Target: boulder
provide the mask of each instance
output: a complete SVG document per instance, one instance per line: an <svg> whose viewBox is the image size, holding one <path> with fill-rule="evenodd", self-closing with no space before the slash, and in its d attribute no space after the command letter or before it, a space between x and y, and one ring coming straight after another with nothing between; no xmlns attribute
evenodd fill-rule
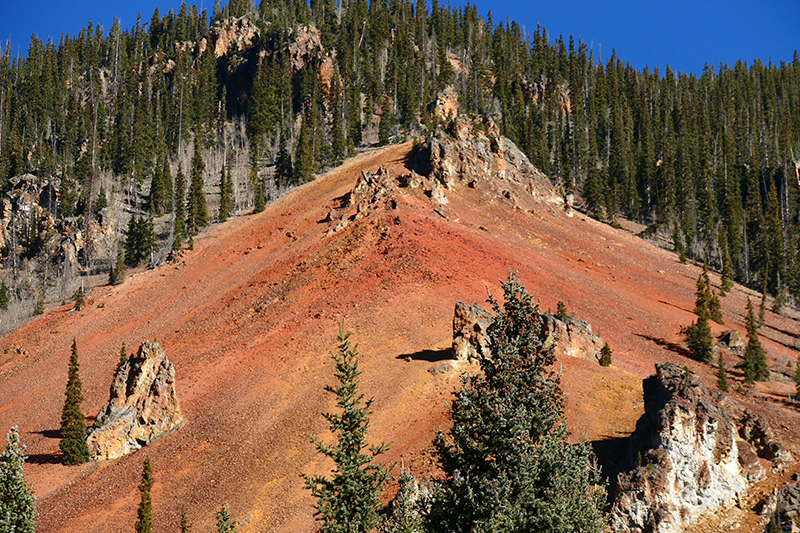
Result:
<svg viewBox="0 0 800 533"><path fill-rule="evenodd" d="M787 464L792 461L792 457L782 444L775 439L774 433L770 425L766 419L762 417L757 417L747 412L740 422L739 436L753 446L757 455L774 463L782 463Z"/></svg>
<svg viewBox="0 0 800 533"><path fill-rule="evenodd" d="M547 348L555 344L554 352L557 358L566 356L579 358L596 362L600 360L602 348L604 344L603 339L593 333L590 323L571 317L561 317L544 312L544 332L546 336L544 344Z"/></svg>
<svg viewBox="0 0 800 533"><path fill-rule="evenodd" d="M619 474L610 522L615 531L674 533L681 532L703 513L729 505L748 488L750 482L763 476L752 453L740 455L740 449L749 449L738 444L736 427L722 403L720 394L709 391L697 376L683 367L667 363L656 365L656 374L643 382L645 411L631 438L630 459L636 466L630 472Z"/></svg>
<svg viewBox="0 0 800 533"><path fill-rule="evenodd" d="M765 506L768 508L764 514L771 515L768 526L765 531L770 532L774 531L789 532L793 533L800 531L800 485L796 484L792 484L782 489L776 494L769 498Z"/></svg>
<svg viewBox="0 0 800 533"><path fill-rule="evenodd" d="M485 309L477 305L469 305L462 302L456 303L453 324L453 356L460 361L478 362L482 357L490 357L488 342L488 328L493 319L492 314Z"/></svg>
<svg viewBox="0 0 800 533"><path fill-rule="evenodd" d="M180 428L185 424L180 408L175 387L175 368L157 342L145 342L140 347L137 354L133 354L119 367L111 386L109 403L101 409L87 439L88 445L92 459L115 459L139 449Z"/></svg>
<svg viewBox="0 0 800 533"><path fill-rule="evenodd" d="M718 342L720 347L727 349L737 355L742 356L744 355L746 344L741 334L738 330L729 330L722 333L718 338Z"/></svg>

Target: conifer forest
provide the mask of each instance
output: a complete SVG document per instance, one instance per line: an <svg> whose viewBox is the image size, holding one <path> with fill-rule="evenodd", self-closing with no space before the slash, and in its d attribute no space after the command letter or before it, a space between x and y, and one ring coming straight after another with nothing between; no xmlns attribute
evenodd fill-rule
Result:
<svg viewBox="0 0 800 533"><path fill-rule="evenodd" d="M405 0L263 0L256 6L248 0L233 0L208 12L184 3L179 11L141 16L133 28L88 25L76 35L63 35L58 42L44 42L33 35L26 56L12 57L10 42L0 50L0 193L5 197L25 174L32 174L48 196L53 225L80 228L88 241L110 205L122 206L126 219L117 221L116 238L106 254L85 247L70 268L62 252L45 245L54 228L37 222L15 227L2 248L8 287L15 300L49 298L62 277L109 271L122 245L131 266L182 244L212 221L261 208L285 189L312 179L314 174L366 146L417 138L438 126L429 106L448 85L456 88L461 112L489 117L564 194L576 193L591 216L610 222L622 216L646 225L644 236L662 235L677 252L790 304L800 298L800 59L796 51L792 64L761 62L709 65L698 75L655 69L636 70L613 52L607 57L568 36L552 36L542 26L529 34L515 21L497 21L473 7Z"/></svg>

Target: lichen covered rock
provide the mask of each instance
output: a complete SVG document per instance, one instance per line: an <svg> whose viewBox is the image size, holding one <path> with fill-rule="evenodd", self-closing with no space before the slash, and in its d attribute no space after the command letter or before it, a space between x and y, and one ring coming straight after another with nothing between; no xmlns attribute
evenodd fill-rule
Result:
<svg viewBox="0 0 800 533"><path fill-rule="evenodd" d="M185 424L180 408L175 387L175 368L157 342L146 342L141 345L137 354L132 354L119 368L112 383L109 404L103 407L97 417L95 426L91 430L87 440L92 459L114 459L135 451L180 428Z"/></svg>

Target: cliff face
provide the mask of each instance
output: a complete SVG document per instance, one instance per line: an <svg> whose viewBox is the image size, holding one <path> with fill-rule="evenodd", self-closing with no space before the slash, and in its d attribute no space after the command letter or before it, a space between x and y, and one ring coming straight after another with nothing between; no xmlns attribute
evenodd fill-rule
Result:
<svg viewBox="0 0 800 533"><path fill-rule="evenodd" d="M706 511L728 505L747 489L750 482L761 478L765 474L747 442L737 441L737 427L721 401L723 396L709 391L698 377L684 368L671 364L656 364L656 375L644 380L645 412L631 438L631 457L638 466L629 472L619 475L611 518L612 527L618 531L671 533L681 531Z"/></svg>

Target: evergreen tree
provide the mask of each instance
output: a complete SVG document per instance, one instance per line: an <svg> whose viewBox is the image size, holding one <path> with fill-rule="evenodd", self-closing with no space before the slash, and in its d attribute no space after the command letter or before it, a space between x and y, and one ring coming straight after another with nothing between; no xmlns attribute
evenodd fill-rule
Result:
<svg viewBox="0 0 800 533"><path fill-rule="evenodd" d="M186 193L186 181L180 163L179 164L175 182L175 210L174 225L173 229L174 237L172 251L180 251L183 240L186 236L186 203L185 199Z"/></svg>
<svg viewBox="0 0 800 533"><path fill-rule="evenodd" d="M718 359L718 364L717 383L720 390L724 392L728 392L729 388L727 378L727 370L724 362L722 353L720 352Z"/></svg>
<svg viewBox="0 0 800 533"><path fill-rule="evenodd" d="M0 285L0 309L7 311L10 300L10 297L7 285L4 280Z"/></svg>
<svg viewBox="0 0 800 533"><path fill-rule="evenodd" d="M384 146L388 144L391 136L394 119L391 112L391 107L388 99L384 98L381 107L381 114L379 126L379 146Z"/></svg>
<svg viewBox="0 0 800 533"><path fill-rule="evenodd" d="M696 288L696 298L694 312L698 317L696 321L685 329L687 343L692 354L696 360L709 363L713 360L713 338L708 321L713 312L718 313L719 299L713 304L714 296L709 279L707 266L704 262L703 272L698 276Z"/></svg>
<svg viewBox="0 0 800 533"><path fill-rule="evenodd" d="M445 475L435 505L439 516L430 516L430 530L454 532L489 531L549 531L554 532L603 531L605 524L603 509L606 493L598 484L599 473L593 461L591 449L587 443L570 444L564 415L559 375L552 369L555 359L552 347L544 347L544 320L537 306L513 274L503 283L504 303L502 308L490 297L496 315L489 329L489 344L492 357L481 360L483 374L462 376L462 386L450 408L453 424L447 436L440 433L434 442L440 465Z"/></svg>
<svg viewBox="0 0 800 533"><path fill-rule="evenodd" d="M124 342L123 342L121 346L117 370L122 367L123 363L124 365L128 358L128 356L126 352L126 346Z"/></svg>
<svg viewBox="0 0 800 533"><path fill-rule="evenodd" d="M286 139L285 134L281 132L278 152L275 165L275 178L279 186L286 187L290 184L295 182L294 174L292 166L292 160L286 145Z"/></svg>
<svg viewBox="0 0 800 533"><path fill-rule="evenodd" d="M769 379L770 374L767 363L766 354L758 338L758 333L759 325L756 319L751 301L748 296L747 305L747 314L745 322L748 340L744 356L744 360L736 365L737 368L741 368L744 372L745 383L752 384L756 381L765 381Z"/></svg>
<svg viewBox="0 0 800 533"><path fill-rule="evenodd" d="M337 386L326 386L326 390L336 395L339 412L323 414L335 436L337 443L329 445L314 437L310 437L319 454L331 458L336 466L330 477L302 474L306 487L317 500L315 505L316 515L323 523L321 531L325 533L365 533L372 530L378 523L378 511L381 505L381 490L389 480L389 470L384 464L375 462L375 458L389 449L387 444L367 446L370 408L374 398L366 399L358 390L360 372L357 359L357 347L351 348L348 332L341 321L338 334L339 350L330 356L335 360Z"/></svg>
<svg viewBox="0 0 800 533"><path fill-rule="evenodd" d="M189 523L186 511L186 508L185 504L182 504L181 513L181 518L180 527L181 533L191 533L191 526Z"/></svg>
<svg viewBox="0 0 800 533"><path fill-rule="evenodd" d="M128 229L126 230L125 253L125 262L132 267L138 266L143 261L149 258L150 254L156 250L157 246L153 220L142 218L135 214L129 221Z"/></svg>
<svg viewBox="0 0 800 533"><path fill-rule="evenodd" d="M224 222L232 215L233 209L233 185L231 175L230 165L227 166L223 165L220 174L220 195L219 218L219 222Z"/></svg>
<svg viewBox="0 0 800 533"><path fill-rule="evenodd" d="M6 451L0 455L0 531L12 533L31 533L35 531L38 515L33 487L27 482L23 470L24 463L27 458L24 446L20 445L19 436L17 427L12 427L6 437Z"/></svg>
<svg viewBox="0 0 800 533"><path fill-rule="evenodd" d="M794 378L796 389L795 399L800 400L800 356L799 356L795 363L795 373Z"/></svg>
<svg viewBox="0 0 800 533"><path fill-rule="evenodd" d="M204 190L204 182L205 164L202 158L201 151L201 141L196 138L194 153L191 163L190 185L186 207L186 230L189 235L197 235L208 223L208 215L207 202Z"/></svg>
<svg viewBox="0 0 800 533"><path fill-rule="evenodd" d="M62 412L60 434L60 448L62 456L62 463L66 465L74 465L89 461L89 452L86 440L86 434L85 417L81 410L81 404L83 400L81 382L79 374L78 354L76 340L73 338L72 350L69 367L67 385L65 393L65 402Z"/></svg>
<svg viewBox="0 0 800 533"><path fill-rule="evenodd" d="M226 502L216 514L217 522L217 533L236 533L236 523L231 517L230 511Z"/></svg>
<svg viewBox="0 0 800 533"><path fill-rule="evenodd" d="M138 488L141 496L137 514L137 520L135 524L135 529L136 533L153 533L152 506L152 500L151 491L154 485L153 468L149 457L146 457L143 463L141 481Z"/></svg>
<svg viewBox="0 0 800 533"><path fill-rule="evenodd" d="M112 267L109 274L109 284L115 286L120 284L124 281L126 272L125 263L125 249L122 243L118 243L115 263Z"/></svg>
<svg viewBox="0 0 800 533"><path fill-rule="evenodd" d="M420 503L415 496L418 490L414 476L408 470L402 469L399 479L399 487L398 492L391 510L391 516L384 527L380 529L386 533L419 533L423 531L424 523L422 516L422 511Z"/></svg>
<svg viewBox="0 0 800 533"><path fill-rule="evenodd" d="M601 350L601 357L599 361L600 366L609 367L612 363L612 352L608 344L609 343L605 343Z"/></svg>

